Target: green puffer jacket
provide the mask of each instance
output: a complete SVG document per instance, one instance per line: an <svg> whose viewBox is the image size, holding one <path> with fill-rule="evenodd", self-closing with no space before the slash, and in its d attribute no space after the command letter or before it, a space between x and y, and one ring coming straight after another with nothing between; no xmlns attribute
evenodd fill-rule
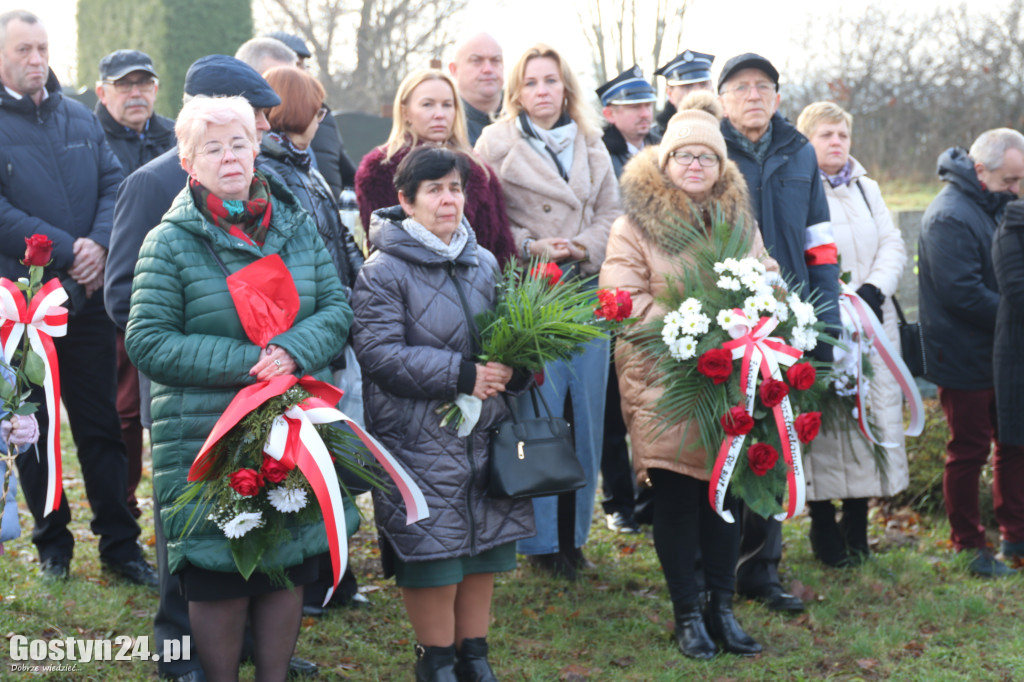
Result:
<svg viewBox="0 0 1024 682"><path fill-rule="evenodd" d="M262 350L247 339L227 288L225 276L202 241L206 238L232 273L268 254L279 254L292 274L302 305L292 328L270 341L289 352L302 373L329 381L328 362L342 350L353 316L330 257L311 219L301 208L294 196L273 178L268 178L272 195L272 222L263 249L243 243L202 218L187 187L180 193L158 227L150 231L143 244L135 270L126 340L128 355L141 372L152 379L152 439L153 483L167 540L169 571L177 572L189 564L216 571L236 571L224 534L205 518L208 511L190 506L172 515L169 510L187 485L187 472L216 421L239 389L254 382L248 371L258 360ZM291 566L328 549L323 522L292 527L292 539L264 558L266 565ZM204 520L187 535L182 535L190 519Z"/></svg>

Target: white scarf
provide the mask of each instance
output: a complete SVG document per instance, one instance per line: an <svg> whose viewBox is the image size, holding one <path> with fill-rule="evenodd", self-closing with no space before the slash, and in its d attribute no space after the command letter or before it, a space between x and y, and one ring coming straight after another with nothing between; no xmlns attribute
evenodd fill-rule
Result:
<svg viewBox="0 0 1024 682"><path fill-rule="evenodd" d="M517 128L523 133L529 143L542 157L549 159L552 151L567 176L572 170L574 151L574 144L578 131L577 123L571 120L567 123L547 130L542 128L527 116L530 129L526 131L523 126L522 117L516 119Z"/></svg>
<svg viewBox="0 0 1024 682"><path fill-rule="evenodd" d="M413 238L430 251L448 260L453 261L458 257L468 242L469 232L468 223L464 216L453 234L449 243L445 244L439 237L412 218L406 218L401 223L401 227Z"/></svg>

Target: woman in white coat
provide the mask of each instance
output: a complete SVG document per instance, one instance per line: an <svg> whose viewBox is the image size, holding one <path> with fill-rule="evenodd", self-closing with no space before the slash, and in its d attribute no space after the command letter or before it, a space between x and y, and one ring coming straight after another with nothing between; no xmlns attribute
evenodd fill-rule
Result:
<svg viewBox="0 0 1024 682"><path fill-rule="evenodd" d="M521 258L541 257L559 264L567 275L597 275L603 261L611 223L621 214L617 179L601 134L586 114L579 84L565 60L552 48L539 43L525 52L511 69L506 87L502 119L485 128L474 149L498 173L507 207L510 226ZM602 447L605 390L609 367L608 341L593 342L570 362L550 363L545 369L544 395L548 405L560 415L568 394L571 402L576 452L587 475L587 485L573 494L534 499L537 536L518 544L519 553L527 555L534 566L572 580L587 563L580 549L587 539L594 505ZM532 414L528 399L523 409Z"/></svg>
<svg viewBox="0 0 1024 682"><path fill-rule="evenodd" d="M869 386L868 403L876 420L876 435L885 442L898 444L886 450L885 472L878 472L869 442L854 428L822 433L813 443L806 458L807 496L811 519L810 541L817 559L830 566L854 565L868 556L867 529L868 498L891 496L908 486L908 469L902 428L902 396L896 381L875 351L870 356L875 375ZM899 230L895 227L877 183L866 176L865 168L850 155L852 116L833 102L817 102L803 109L796 126L814 145L828 202L842 269L851 273L851 285L882 322L886 334L898 348L897 320L892 296L896 291L906 260L906 250ZM837 522L833 500L842 500L842 518Z"/></svg>

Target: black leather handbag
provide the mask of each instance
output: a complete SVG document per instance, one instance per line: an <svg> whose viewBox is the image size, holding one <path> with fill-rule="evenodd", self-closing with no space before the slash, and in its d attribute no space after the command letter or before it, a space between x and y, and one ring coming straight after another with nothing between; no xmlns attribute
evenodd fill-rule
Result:
<svg viewBox="0 0 1024 682"><path fill-rule="evenodd" d="M892 299L898 318L898 326L903 360L912 376L917 377L923 376L927 369L926 356L920 322L908 323L896 297L892 295Z"/></svg>
<svg viewBox="0 0 1024 682"><path fill-rule="evenodd" d="M570 492L583 487L586 482L585 473L575 454L570 426L565 419L553 416L540 391L535 386L529 390L536 417L525 418L518 414L514 401L505 398L513 417L499 424L491 433L488 496L500 499L524 499ZM546 415L541 415L537 396L544 407Z"/></svg>

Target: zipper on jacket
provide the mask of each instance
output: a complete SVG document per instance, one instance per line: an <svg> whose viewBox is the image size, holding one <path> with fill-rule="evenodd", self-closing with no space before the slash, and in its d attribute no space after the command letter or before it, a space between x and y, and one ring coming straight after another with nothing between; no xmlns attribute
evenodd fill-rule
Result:
<svg viewBox="0 0 1024 682"><path fill-rule="evenodd" d="M466 498L471 556L477 555L475 520L473 512L473 489L477 476L477 471L473 455L473 437L472 432L466 439L466 454L470 470L470 479L467 487ZM456 290L466 321L474 353L479 350L476 340L475 323L471 318L468 303L456 274L455 263L449 260L446 271Z"/></svg>

